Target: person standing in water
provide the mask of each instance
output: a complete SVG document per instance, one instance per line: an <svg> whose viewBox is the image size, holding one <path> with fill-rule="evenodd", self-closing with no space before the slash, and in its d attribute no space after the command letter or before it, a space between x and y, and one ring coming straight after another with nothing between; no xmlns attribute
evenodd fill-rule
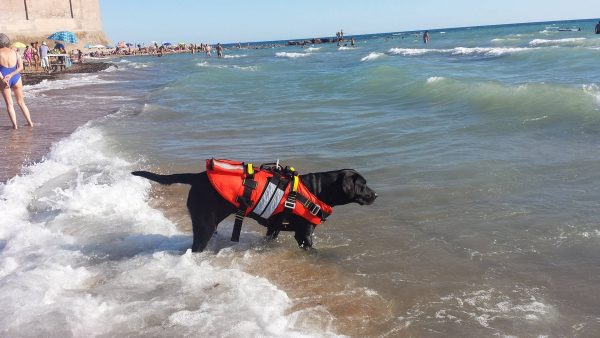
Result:
<svg viewBox="0 0 600 338"><path fill-rule="evenodd" d="M216 47L217 54L218 58L222 58L223 56L223 48L219 42Z"/></svg>
<svg viewBox="0 0 600 338"><path fill-rule="evenodd" d="M10 39L4 34L0 32L0 89L6 105L9 117L13 125L14 130L18 128L11 91L14 93L17 103L21 109L24 116L30 126L33 127L33 125L28 108L25 103L22 89L23 87L20 73L23 69L23 62L20 56L15 51L10 48Z"/></svg>
<svg viewBox="0 0 600 338"><path fill-rule="evenodd" d="M430 38L429 32L427 31L425 31L423 35L423 40L426 45L429 42Z"/></svg>
<svg viewBox="0 0 600 338"><path fill-rule="evenodd" d="M597 25L595 27L595 34L600 34L600 20Z"/></svg>

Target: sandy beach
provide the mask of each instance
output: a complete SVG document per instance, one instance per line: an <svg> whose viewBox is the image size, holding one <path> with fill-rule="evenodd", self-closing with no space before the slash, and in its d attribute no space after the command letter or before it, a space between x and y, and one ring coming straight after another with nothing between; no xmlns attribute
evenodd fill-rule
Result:
<svg viewBox="0 0 600 338"><path fill-rule="evenodd" d="M106 69L112 65L111 63L86 63L82 64L75 64L68 71L50 74L40 72L23 74L24 90L27 102L31 111L34 124L34 128L27 127L20 110L16 107L20 129L15 131L10 124L5 108L2 108L2 116L0 124L0 139L2 158L0 165L0 182L5 182L10 178L18 174L23 166L39 160L46 154L53 143L69 135L78 127L92 119L101 116L105 112L99 112L92 110L86 110L75 113L54 104L46 104L37 100L33 101L27 99L28 90L44 81L70 80L77 82L77 78L73 78L73 74L83 74L99 72Z"/></svg>

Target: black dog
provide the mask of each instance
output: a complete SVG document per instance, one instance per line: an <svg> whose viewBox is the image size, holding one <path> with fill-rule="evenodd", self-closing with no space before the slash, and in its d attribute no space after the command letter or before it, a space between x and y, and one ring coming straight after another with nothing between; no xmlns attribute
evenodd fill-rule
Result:
<svg viewBox="0 0 600 338"><path fill-rule="evenodd" d="M134 171L133 175L140 176L160 183L169 185L175 183L191 184L191 188L188 196L187 205L191 217L193 228L193 240L192 251L196 252L204 250L208 242L216 230L218 224L228 216L236 212L237 208L222 197L210 183L206 172L165 175L157 174L145 171ZM299 175L302 183L320 200L331 206L344 205L354 202L363 205L368 205L373 203L377 195L372 189L368 187L364 178L353 169L344 169L335 171ZM307 249L312 247L312 235L315 226L299 216L292 214L288 224L277 228L261 222L251 214L247 217L253 218L263 225L268 226L267 237L272 239L276 238L280 231L294 231L296 239L300 247ZM270 224L281 224L281 219L275 219L283 215L274 215L269 221Z"/></svg>

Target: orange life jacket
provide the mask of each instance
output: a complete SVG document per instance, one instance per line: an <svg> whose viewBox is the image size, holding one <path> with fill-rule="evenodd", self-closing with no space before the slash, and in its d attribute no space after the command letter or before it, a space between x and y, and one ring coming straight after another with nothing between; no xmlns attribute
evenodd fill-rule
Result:
<svg viewBox="0 0 600 338"><path fill-rule="evenodd" d="M322 223L332 212L332 207L321 201L302 183L297 174L292 170L285 171L268 168L255 170L252 164L229 160L217 159L206 159L206 169L209 180L217 192L225 199L237 207L236 221L239 225L234 226L234 235L231 240L236 240L235 232L241 230L241 220L252 213L262 219L266 220L283 212L290 212L303 218L314 225Z"/></svg>

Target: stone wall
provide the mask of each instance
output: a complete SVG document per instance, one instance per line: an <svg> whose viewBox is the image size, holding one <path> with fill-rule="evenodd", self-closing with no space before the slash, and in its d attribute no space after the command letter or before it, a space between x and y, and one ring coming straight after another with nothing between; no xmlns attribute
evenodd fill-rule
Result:
<svg viewBox="0 0 600 338"><path fill-rule="evenodd" d="M103 31L99 4L99 0L1 0L2 12L2 18L0 22L0 31L8 35L14 41L20 41L26 43L33 41L44 41L51 33L64 30L74 32L78 37L78 47L87 44L108 44L109 42Z"/></svg>

